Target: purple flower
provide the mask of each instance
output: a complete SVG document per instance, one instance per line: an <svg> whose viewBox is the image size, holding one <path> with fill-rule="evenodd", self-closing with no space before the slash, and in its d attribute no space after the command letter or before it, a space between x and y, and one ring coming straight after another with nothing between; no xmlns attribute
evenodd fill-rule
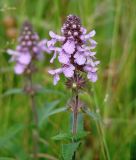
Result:
<svg viewBox="0 0 136 160"><path fill-rule="evenodd" d="M68 64L70 61L70 55L63 51L61 52L60 53L58 57L59 62L63 64Z"/></svg>
<svg viewBox="0 0 136 160"><path fill-rule="evenodd" d="M66 41L66 42L62 47L62 48L66 53L70 54L70 55L74 53L75 49L75 43L73 39L70 39Z"/></svg>
<svg viewBox="0 0 136 160"><path fill-rule="evenodd" d="M18 63L14 66L14 70L16 74L22 74L24 71L26 67L26 66L20 63Z"/></svg>
<svg viewBox="0 0 136 160"><path fill-rule="evenodd" d="M50 74L54 76L54 84L55 86L60 79L59 74L62 73L62 69L60 67L59 69L53 70L48 71Z"/></svg>
<svg viewBox="0 0 136 160"><path fill-rule="evenodd" d="M60 61L61 67L58 73L58 69L56 70L52 70L55 72L48 72L54 76L55 85L60 80L59 76L62 72L67 78L72 77L73 77L78 73L86 72L87 73L87 77L90 81L95 82L97 79L97 66L99 63L99 61L97 61L95 56L96 52L93 51L98 43L96 41L92 39L95 35L96 34L95 30L92 31L87 34L87 30L83 27L82 28L80 18L74 15L69 15L66 20L62 28L61 27L62 36L60 36L51 31L49 33L51 40L47 41L47 45L49 50L54 52L54 54L50 62L53 63L54 59L58 58L59 63ZM57 41L61 43L60 47L56 46Z"/></svg>
<svg viewBox="0 0 136 160"><path fill-rule="evenodd" d="M73 61L79 65L84 65L86 61L86 57L82 54L84 53L82 52L77 51L74 55L75 60Z"/></svg>
<svg viewBox="0 0 136 160"><path fill-rule="evenodd" d="M68 78L73 76L74 74L75 67L71 64L67 64L63 65L62 69L65 76L66 77Z"/></svg>
<svg viewBox="0 0 136 160"><path fill-rule="evenodd" d="M30 68L32 61L37 60L43 59L43 55L42 52L46 52L51 53L51 52L45 45L47 42L47 40L45 40L39 41L39 37L38 37L37 33L34 32L32 26L28 21L24 22L21 33L18 39L18 44L15 50L8 49L7 52L11 57L10 61L15 61L16 63L14 70L16 74L23 74L27 69L31 69Z"/></svg>

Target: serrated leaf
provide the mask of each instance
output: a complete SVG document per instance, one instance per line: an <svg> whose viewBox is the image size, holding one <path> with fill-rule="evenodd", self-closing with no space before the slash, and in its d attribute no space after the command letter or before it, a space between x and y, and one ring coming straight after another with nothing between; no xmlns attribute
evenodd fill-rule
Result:
<svg viewBox="0 0 136 160"><path fill-rule="evenodd" d="M72 160L72 158L80 143L79 142L77 143L63 144L62 147L62 156L63 160Z"/></svg>
<svg viewBox="0 0 136 160"><path fill-rule="evenodd" d="M61 140L67 140L71 139L71 134L67 133L59 133L59 134L51 138L54 140L58 140L56 141Z"/></svg>
<svg viewBox="0 0 136 160"><path fill-rule="evenodd" d="M52 139L58 141L68 140L72 141L70 140L79 141L87 136L90 132L82 131L81 132L77 132L77 133L78 134L74 135L71 133L60 133L57 135L53 137L52 138Z"/></svg>
<svg viewBox="0 0 136 160"><path fill-rule="evenodd" d="M82 132L79 132L75 135L73 137L74 141L78 141L86 137L90 132L84 131L80 131Z"/></svg>

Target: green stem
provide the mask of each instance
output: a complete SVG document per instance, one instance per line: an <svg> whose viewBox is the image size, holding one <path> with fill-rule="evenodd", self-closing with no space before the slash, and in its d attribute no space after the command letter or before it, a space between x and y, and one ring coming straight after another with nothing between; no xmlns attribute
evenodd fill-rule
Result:
<svg viewBox="0 0 136 160"><path fill-rule="evenodd" d="M77 131L77 125L78 111L78 94L77 94L75 99L76 103L75 101L76 104L73 111L73 124L72 131L73 135L76 135Z"/></svg>
<svg viewBox="0 0 136 160"><path fill-rule="evenodd" d="M37 160L38 160L38 151L39 147L38 142L39 137L38 128L38 114L36 108L35 97L35 93L33 93L30 94L31 107L33 119L34 124L34 128L32 132L33 144L34 142L33 151L34 159ZM29 75L29 82L31 90L33 92L33 88L32 75Z"/></svg>
<svg viewBox="0 0 136 160"><path fill-rule="evenodd" d="M78 89L76 86L76 88L73 92L75 95L74 94L75 98L75 106L73 108L73 118L72 131L73 135L76 135L77 133L77 128L78 114L78 106L79 100ZM72 159L72 160L76 160L76 151L75 151L73 156ZM77 83L78 77L76 71L74 75L76 81ZM74 139L73 142L75 142Z"/></svg>

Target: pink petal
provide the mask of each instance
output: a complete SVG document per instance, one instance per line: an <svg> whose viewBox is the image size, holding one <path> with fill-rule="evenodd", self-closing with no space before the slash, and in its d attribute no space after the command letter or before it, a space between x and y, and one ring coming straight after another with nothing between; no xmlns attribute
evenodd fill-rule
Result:
<svg viewBox="0 0 136 160"><path fill-rule="evenodd" d="M66 69L66 67L63 71L64 75L67 77L72 77L74 73L74 71L69 69Z"/></svg>
<svg viewBox="0 0 136 160"><path fill-rule="evenodd" d="M24 65L17 63L14 68L15 73L18 74L22 74L23 73L25 69L25 65Z"/></svg>
<svg viewBox="0 0 136 160"><path fill-rule="evenodd" d="M50 63L53 63L55 58L56 58L57 54L55 51L54 54L50 61Z"/></svg>
<svg viewBox="0 0 136 160"><path fill-rule="evenodd" d="M85 72L86 71L89 72L93 72L93 73L97 71L98 69L98 68L87 65L84 67Z"/></svg>
<svg viewBox="0 0 136 160"><path fill-rule="evenodd" d="M52 75L58 74L62 73L62 68L60 68L53 70L49 70L48 73L50 73Z"/></svg>
<svg viewBox="0 0 136 160"><path fill-rule="evenodd" d="M56 41L55 39L50 39L52 40L47 41L47 45L48 47L53 46L55 45Z"/></svg>
<svg viewBox="0 0 136 160"><path fill-rule="evenodd" d="M90 81L95 82L96 82L98 78L96 73L93 73L89 72L87 76Z"/></svg>
<svg viewBox="0 0 136 160"><path fill-rule="evenodd" d="M56 36L56 34L52 31L49 32L50 37L55 38Z"/></svg>
<svg viewBox="0 0 136 160"><path fill-rule="evenodd" d="M85 28L81 27L81 32L84 34L86 34L87 30Z"/></svg>
<svg viewBox="0 0 136 160"><path fill-rule="evenodd" d="M69 58L70 58L68 54L67 56L67 54L62 52L61 54L60 52L60 55L58 57L60 63L67 64L69 62Z"/></svg>
<svg viewBox="0 0 136 160"><path fill-rule="evenodd" d="M82 56L83 53L79 54L81 53L78 53L74 55L75 61L78 65L82 65L85 64L86 60L86 58L83 54Z"/></svg>
<svg viewBox="0 0 136 160"><path fill-rule="evenodd" d="M59 75L57 73L54 77L53 84L56 85L60 79Z"/></svg>
<svg viewBox="0 0 136 160"><path fill-rule="evenodd" d="M63 45L62 49L63 48L66 53L71 54L75 51L75 44L73 40L69 40Z"/></svg>
<svg viewBox="0 0 136 160"><path fill-rule="evenodd" d="M91 52L89 51L84 53L86 57L87 56L93 56L97 53L95 52Z"/></svg>
<svg viewBox="0 0 136 160"><path fill-rule="evenodd" d="M49 70L48 73L52 75L55 75L55 70Z"/></svg>
<svg viewBox="0 0 136 160"><path fill-rule="evenodd" d="M85 49L79 46L78 45L77 50L80 52L84 52L85 50Z"/></svg>
<svg viewBox="0 0 136 160"><path fill-rule="evenodd" d="M21 53L17 60L18 62L22 64L27 65L30 63L31 59L31 55L28 53Z"/></svg>
<svg viewBox="0 0 136 160"><path fill-rule="evenodd" d="M72 65L68 65L70 66L64 66L63 68L63 72L66 77L72 77L73 76L75 67Z"/></svg>
<svg viewBox="0 0 136 160"><path fill-rule="evenodd" d="M100 64L100 61L96 61L94 62L95 64L96 65Z"/></svg>
<svg viewBox="0 0 136 160"><path fill-rule="evenodd" d="M57 40L60 41L64 41L65 39L65 37L60 36L51 31L49 33L50 37L52 37L52 38Z"/></svg>
<svg viewBox="0 0 136 160"><path fill-rule="evenodd" d="M88 34L90 36L88 37L93 37L96 33L96 31L94 30L92 31Z"/></svg>
<svg viewBox="0 0 136 160"><path fill-rule="evenodd" d="M48 49L47 44L47 40L45 39L43 40L38 43L38 48L39 46L40 50L48 53L50 53L52 52Z"/></svg>
<svg viewBox="0 0 136 160"><path fill-rule="evenodd" d="M9 55L13 55L17 56L19 53L19 52L9 49L8 48L7 52Z"/></svg>
<svg viewBox="0 0 136 160"><path fill-rule="evenodd" d="M95 67L96 66L92 59L89 57L87 59L87 63L85 64L90 65L93 67Z"/></svg>
<svg viewBox="0 0 136 160"><path fill-rule="evenodd" d="M90 39L89 42L90 40L91 45L90 49L94 49L96 47L97 43L95 40Z"/></svg>

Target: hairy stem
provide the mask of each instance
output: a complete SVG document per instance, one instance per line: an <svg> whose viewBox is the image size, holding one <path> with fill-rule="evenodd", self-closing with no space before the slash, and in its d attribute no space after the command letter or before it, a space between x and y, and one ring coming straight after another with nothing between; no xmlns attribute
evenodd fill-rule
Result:
<svg viewBox="0 0 136 160"><path fill-rule="evenodd" d="M32 94L31 92L30 96L31 106L32 114L33 118L34 128L32 132L33 144L34 142L33 149L33 155L35 160L39 159L38 158L38 148L39 150L38 141L39 137L38 128L38 114L36 109L35 96L34 91L33 93L33 88L32 75L29 75L29 81Z"/></svg>
<svg viewBox="0 0 136 160"><path fill-rule="evenodd" d="M75 99L75 102L76 104L73 111L73 128L72 132L75 136L77 132L77 126L78 112L78 92Z"/></svg>
<svg viewBox="0 0 136 160"><path fill-rule="evenodd" d="M73 135L76 135L77 133L77 127L78 113L78 93L76 96L76 104L73 111L73 122L72 131ZM73 156L72 159L72 160L76 160L76 151L75 151ZM75 140L72 141L75 142Z"/></svg>
<svg viewBox="0 0 136 160"><path fill-rule="evenodd" d="M79 100L78 89L76 86L76 88L73 92L75 95L74 94L75 98L75 105L73 109L73 118L72 131L73 135L76 135L77 133L77 127L78 123L77 125L78 117L78 108ZM72 159L72 160L76 160L76 151L75 151L73 156ZM75 78L75 79L77 83L78 77L76 73L75 72L75 76L74 74ZM75 142L74 139L73 142Z"/></svg>

